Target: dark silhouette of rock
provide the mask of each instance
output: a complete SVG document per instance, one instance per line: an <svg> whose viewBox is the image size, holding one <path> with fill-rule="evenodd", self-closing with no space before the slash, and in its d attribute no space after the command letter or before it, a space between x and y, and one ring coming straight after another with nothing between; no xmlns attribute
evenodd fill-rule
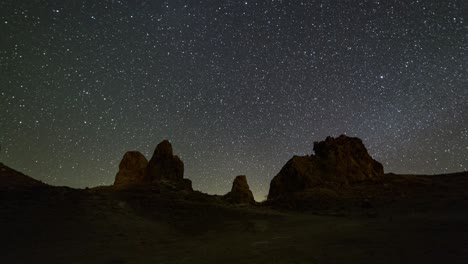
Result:
<svg viewBox="0 0 468 264"><path fill-rule="evenodd" d="M231 191L224 196L226 200L232 203L241 204L255 204L255 201L252 193L247 182L246 176L242 175L241 176L237 176L234 181L233 184Z"/></svg>
<svg viewBox="0 0 468 264"><path fill-rule="evenodd" d="M124 156L121 161L119 165L119 170L116 175L114 185L125 185L143 183L145 175L148 164L147 160L143 154L137 151L128 151Z"/></svg>
<svg viewBox="0 0 468 264"><path fill-rule="evenodd" d="M173 181L164 180L155 183L158 185L160 190L165 191L163 190L182 191L193 191L192 184L191 180L184 178L184 179Z"/></svg>
<svg viewBox="0 0 468 264"><path fill-rule="evenodd" d="M7 166L0 162L0 189L17 190L29 189L34 188L50 186L42 182L32 178Z"/></svg>
<svg viewBox="0 0 468 264"><path fill-rule="evenodd" d="M324 169L322 175L324 181L340 182L344 184L350 184L358 182L377 180L382 178L384 174L382 164L374 160L368 153L366 148L360 139L355 137L349 137L342 135L337 138L327 137L325 141L317 142L314 143L314 150L320 167Z"/></svg>
<svg viewBox="0 0 468 264"><path fill-rule="evenodd" d="M160 190L193 190L191 180L183 178L184 170L184 165L178 156L173 155L172 146L169 141L165 140L158 144L150 161L148 162L144 156L144 155L136 151L131 151L126 153L119 165L119 171L116 176L114 185L120 188L133 187L138 187L151 186L151 188L156 188Z"/></svg>
<svg viewBox="0 0 468 264"><path fill-rule="evenodd" d="M314 185L314 178L313 174L314 168L314 156L295 156L287 162L276 176L271 180L270 187L268 196L268 200L276 198L313 187Z"/></svg>
<svg viewBox="0 0 468 264"><path fill-rule="evenodd" d="M149 162L147 169L146 177L146 181L153 182L167 181L174 182L182 181L184 173L184 164L178 156L173 155L172 144L167 140L165 140L160 143L157 146L152 157Z"/></svg>
<svg viewBox="0 0 468 264"><path fill-rule="evenodd" d="M183 181L179 181L178 186L179 190L182 190L193 191L192 182L190 179L185 178L183 179L181 180Z"/></svg>
<svg viewBox="0 0 468 264"><path fill-rule="evenodd" d="M289 160L271 182L268 196L268 200L279 198L316 187L332 187L352 185L362 182L380 180L384 177L383 166L369 155L362 141L358 138L342 135L337 138L327 137L325 141L318 142L314 142L314 150L317 155L295 156Z"/></svg>

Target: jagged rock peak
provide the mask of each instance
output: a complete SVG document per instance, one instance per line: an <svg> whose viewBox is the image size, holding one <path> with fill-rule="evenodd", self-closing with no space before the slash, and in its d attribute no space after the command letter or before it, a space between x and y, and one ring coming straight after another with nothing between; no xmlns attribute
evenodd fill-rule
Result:
<svg viewBox="0 0 468 264"><path fill-rule="evenodd" d="M167 157L172 157L173 155L173 151L171 143L167 140L164 140L158 144L154 152L152 159L162 158Z"/></svg>
<svg viewBox="0 0 468 264"><path fill-rule="evenodd" d="M233 203L244 204L254 204L255 202L253 195L251 191L247 182L247 179L245 175L241 175L236 177L233 183L232 187L231 192L225 195L226 200Z"/></svg>
<svg viewBox="0 0 468 264"><path fill-rule="evenodd" d="M165 140L160 143L157 146L152 157L149 162L146 176L148 181L152 182L164 180L171 181L182 181L184 174L184 164L179 157L173 154L172 145L168 140Z"/></svg>
<svg viewBox="0 0 468 264"><path fill-rule="evenodd" d="M373 181L381 179L384 175L383 170L383 166L369 155L362 141L359 138L342 135L337 138L327 137L324 141L318 142L314 142L314 150L317 155L303 156L295 156L285 164L281 170L273 179L270 184L268 199L275 199L279 197L287 196L293 193L308 190L317 187L335 187L344 185L355 184L366 181Z"/></svg>
<svg viewBox="0 0 468 264"><path fill-rule="evenodd" d="M184 165L178 156L173 155L172 145L167 139L158 144L150 161L148 162L144 155L136 151L130 151L125 154L119 165L119 171L116 176L114 184L120 188L126 188L135 185L144 186L146 185L154 187L159 186L159 187L173 190L184 190L193 191L191 180L183 178L184 172Z"/></svg>
<svg viewBox="0 0 468 264"><path fill-rule="evenodd" d="M238 175L240 176L236 176L235 180L233 181L233 185L231 191L244 190L249 189L249 185L248 185L246 176L244 175Z"/></svg>
<svg viewBox="0 0 468 264"><path fill-rule="evenodd" d="M324 157L330 153L337 151L339 147L350 147L346 150L354 151L357 155L363 154L368 155L367 150L364 145L361 139L354 137L349 137L343 134L336 138L328 136L324 141L314 142L314 146L313 150L317 156Z"/></svg>
<svg viewBox="0 0 468 264"><path fill-rule="evenodd" d="M336 176L335 181L340 181L346 184L371 180L380 179L384 174L382 165L371 157L368 152L361 139L354 137L349 137L345 135L342 135L337 138L327 137L325 141L318 142L314 142L314 150L320 164L325 166L325 172Z"/></svg>

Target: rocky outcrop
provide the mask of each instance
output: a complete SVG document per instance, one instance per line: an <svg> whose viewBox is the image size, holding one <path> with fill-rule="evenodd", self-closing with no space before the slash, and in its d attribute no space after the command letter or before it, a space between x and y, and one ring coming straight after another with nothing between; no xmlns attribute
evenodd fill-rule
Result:
<svg viewBox="0 0 468 264"><path fill-rule="evenodd" d="M340 137L336 138L329 137L324 141L314 143L314 151L315 151L319 168L322 168L322 180L347 184L358 183L358 182L378 180L384 176L384 173L382 164L374 160L369 154L366 148L360 139L355 137L348 137L342 134Z"/></svg>
<svg viewBox="0 0 468 264"><path fill-rule="evenodd" d="M188 179L184 179L184 165L178 156L173 155L172 145L169 141L165 140L160 143L157 146L152 157L149 162L146 159L140 152L134 151L127 152L120 163L118 172L115 179L114 186L123 187L131 185L147 185L158 186L162 189L183 190L192 190L192 182Z"/></svg>
<svg viewBox="0 0 468 264"><path fill-rule="evenodd" d="M178 156L174 155L173 154L172 146L170 142L165 140L158 144L151 159L148 164L146 176L146 181L152 182L167 181L182 181L184 173L184 165Z"/></svg>
<svg viewBox="0 0 468 264"><path fill-rule="evenodd" d="M255 201L252 193L247 182L246 176L242 175L236 177L233 183L231 191L224 196L224 198L228 201L232 203L241 204L255 204Z"/></svg>
<svg viewBox="0 0 468 264"><path fill-rule="evenodd" d="M268 200L274 199L283 196L291 194L298 191L305 190L314 186L314 177L313 173L314 169L314 156L295 156L287 162L276 176L271 180L268 196Z"/></svg>
<svg viewBox="0 0 468 264"><path fill-rule="evenodd" d="M143 182L148 164L147 160L143 154L137 151L128 151L124 156L121 161L119 165L119 170L115 177L114 186L123 185L137 184Z"/></svg>
<svg viewBox="0 0 468 264"><path fill-rule="evenodd" d="M301 156L295 156L290 160L286 164L274 178L271 182L268 196L268 200L279 198L318 187L332 187L351 185L369 181L374 181L382 179L384 175L383 166L369 155L362 141L358 138L342 135L337 138L327 137L325 141L315 142L314 147L315 155Z"/></svg>

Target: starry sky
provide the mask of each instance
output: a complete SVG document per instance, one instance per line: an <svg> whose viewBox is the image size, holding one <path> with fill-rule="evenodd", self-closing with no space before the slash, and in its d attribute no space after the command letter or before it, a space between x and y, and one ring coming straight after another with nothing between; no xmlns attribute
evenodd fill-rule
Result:
<svg viewBox="0 0 468 264"><path fill-rule="evenodd" d="M462 0L441 0L295 1L279 0L257 1L209 0L205 1L83 0L0 0L0 162L50 184L78 187L112 184L120 159L127 150L139 150L149 159L156 145L165 138L171 140L175 152L185 162L185 176L193 181L194 188L209 193L225 194L230 189L235 175L245 174L258 201L267 194L270 181L292 155L312 154L313 142L342 134L360 137L373 157L383 164L386 172L432 174L468 170L468 79L466 59L467 42Z"/></svg>

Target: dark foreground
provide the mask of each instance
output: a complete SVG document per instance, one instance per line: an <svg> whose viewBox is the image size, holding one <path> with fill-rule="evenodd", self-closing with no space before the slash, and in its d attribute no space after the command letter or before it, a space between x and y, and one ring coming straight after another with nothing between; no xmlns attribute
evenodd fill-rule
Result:
<svg viewBox="0 0 468 264"><path fill-rule="evenodd" d="M327 211L326 216L320 211L276 211L264 206L241 206L229 205L218 199L198 193L171 193L163 194L153 190L116 191L111 189L77 190L66 188L39 187L33 190L9 190L0 192L0 263L217 263L468 263L468 200L466 196L433 194L441 199L422 201L405 209L396 203L386 208L365 208L355 211ZM466 189L466 180L449 186L443 192Z"/></svg>

